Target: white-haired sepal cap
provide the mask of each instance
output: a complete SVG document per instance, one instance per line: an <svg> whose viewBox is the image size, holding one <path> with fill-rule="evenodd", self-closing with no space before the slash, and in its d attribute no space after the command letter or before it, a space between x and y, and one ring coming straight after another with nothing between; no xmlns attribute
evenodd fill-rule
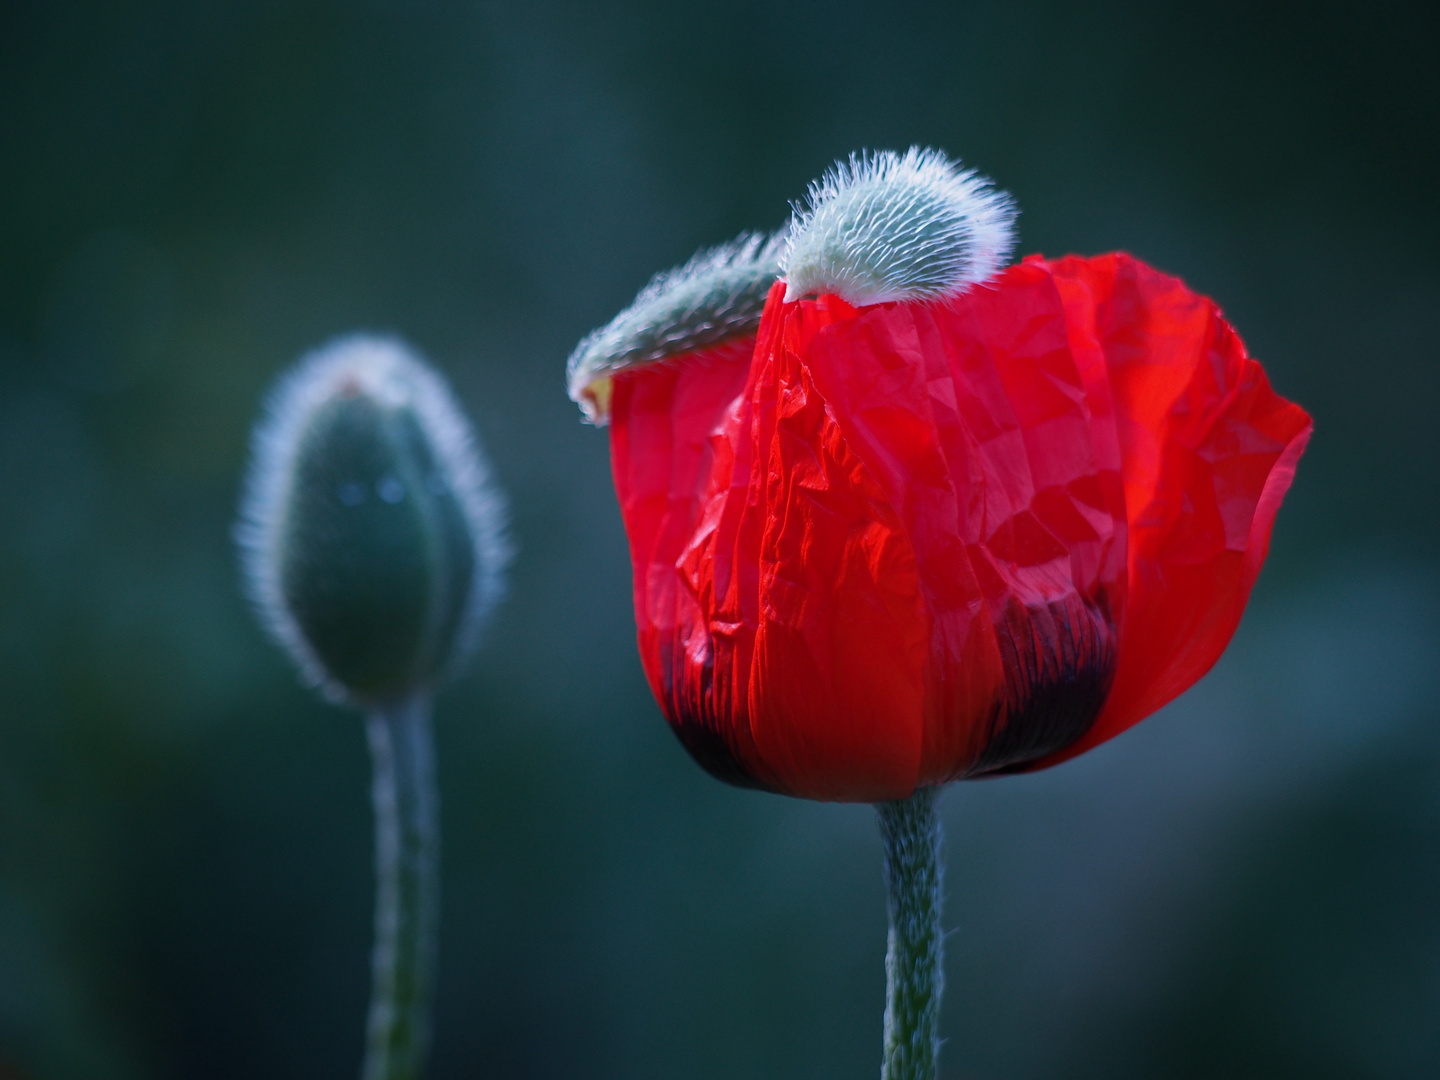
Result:
<svg viewBox="0 0 1440 1080"><path fill-rule="evenodd" d="M355 335L336 341L308 356L281 380L254 435L252 459L237 532L248 589L264 624L306 676L334 699L369 708L429 689L467 657L500 596L510 551L505 532L506 509L471 428L443 379L397 340Z"/></svg>
<svg viewBox="0 0 1440 1080"><path fill-rule="evenodd" d="M746 233L728 243L700 251L684 265L659 273L639 291L633 303L609 322L582 339L567 361L567 389L572 400L579 404L587 420L602 427L608 420L612 376L620 371L697 351L756 333L769 289L778 277L784 234Z"/></svg>
<svg viewBox="0 0 1440 1080"><path fill-rule="evenodd" d="M832 293L857 306L895 301L931 300L955 296L995 275L1005 265L1013 248L1016 208L1008 195L992 188L989 181L935 150L912 147L903 155L890 151L852 156L836 165L810 187L805 205L797 205L782 263L787 302L812 294Z"/></svg>

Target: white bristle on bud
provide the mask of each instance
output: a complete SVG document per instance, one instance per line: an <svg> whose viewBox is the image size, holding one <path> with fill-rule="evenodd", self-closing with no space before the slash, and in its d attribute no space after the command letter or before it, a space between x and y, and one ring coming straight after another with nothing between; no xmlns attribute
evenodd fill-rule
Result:
<svg viewBox="0 0 1440 1080"><path fill-rule="evenodd" d="M856 155L838 163L810 188L805 205L796 204L782 265L787 302L809 295L832 293L857 306L896 301L931 300L955 296L995 275L1006 263L1013 247L1016 209L1008 194L993 189L989 181L935 150L912 147L903 155L889 151Z"/></svg>

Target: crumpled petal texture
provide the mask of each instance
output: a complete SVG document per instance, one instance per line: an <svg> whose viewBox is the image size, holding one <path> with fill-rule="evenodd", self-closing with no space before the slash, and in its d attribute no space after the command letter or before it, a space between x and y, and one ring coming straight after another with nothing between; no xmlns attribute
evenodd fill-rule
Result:
<svg viewBox="0 0 1440 1080"><path fill-rule="evenodd" d="M704 767L729 782L818 799L866 801L907 797L917 786L1052 765L1116 735L1178 695L1210 669L1234 632L1267 549L1272 522L1312 427L1307 414L1278 396L1213 303L1129 255L1047 261L1035 256L955 300L852 307L833 295L785 304L783 281L772 289L757 336L617 376L612 410L612 464L632 552L640 654L655 696L683 744Z"/></svg>

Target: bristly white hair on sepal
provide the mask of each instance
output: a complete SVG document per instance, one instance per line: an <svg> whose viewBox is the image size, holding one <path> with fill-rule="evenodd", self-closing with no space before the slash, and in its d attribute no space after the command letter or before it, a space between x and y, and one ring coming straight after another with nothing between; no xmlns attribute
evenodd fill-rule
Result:
<svg viewBox="0 0 1440 1080"><path fill-rule="evenodd" d="M656 362L756 333L769 288L779 276L780 256L786 240L782 232L774 235L752 232L717 246L700 251L683 265L655 275L639 292L630 306L581 340L567 361L567 387L570 398L580 406L586 420L600 427L608 423L611 379L619 371Z"/></svg>
<svg viewBox="0 0 1440 1080"><path fill-rule="evenodd" d="M297 665L305 682L319 688L330 700L366 708L433 687L436 682L455 673L473 651L504 590L504 571L512 556L504 495L494 482L478 439L445 380L398 339L359 334L339 338L304 357L277 382L252 436L250 461L235 532L247 592L266 630Z"/></svg>
<svg viewBox="0 0 1440 1080"><path fill-rule="evenodd" d="M1013 248L1016 207L1007 193L995 190L987 180L936 150L912 147L903 155L890 151L858 154L838 163L810 187L805 203L796 205L782 262L787 302L812 294L832 293L857 306L895 301L932 300L956 296L1002 270Z"/></svg>

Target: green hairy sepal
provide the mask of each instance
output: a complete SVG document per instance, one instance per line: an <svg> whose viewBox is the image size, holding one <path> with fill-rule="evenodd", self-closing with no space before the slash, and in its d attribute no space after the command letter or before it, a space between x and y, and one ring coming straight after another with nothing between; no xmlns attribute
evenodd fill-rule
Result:
<svg viewBox="0 0 1440 1080"><path fill-rule="evenodd" d="M1009 196L992 188L990 182L934 150L913 147L903 155L889 152L852 156L848 162L839 162L810 188L806 204L796 206L781 270L787 283L786 301L829 292L857 306L904 300L930 300L957 295L1001 270L1013 248L1013 223L1017 212Z"/></svg>
<svg viewBox="0 0 1440 1080"><path fill-rule="evenodd" d="M784 237L749 232L728 243L701 251L685 264L658 274L639 292L630 306L581 340L567 362L567 386L571 399L581 406L587 420L600 426L608 421L610 378L618 372L709 347L756 333L769 288L777 278Z"/></svg>

